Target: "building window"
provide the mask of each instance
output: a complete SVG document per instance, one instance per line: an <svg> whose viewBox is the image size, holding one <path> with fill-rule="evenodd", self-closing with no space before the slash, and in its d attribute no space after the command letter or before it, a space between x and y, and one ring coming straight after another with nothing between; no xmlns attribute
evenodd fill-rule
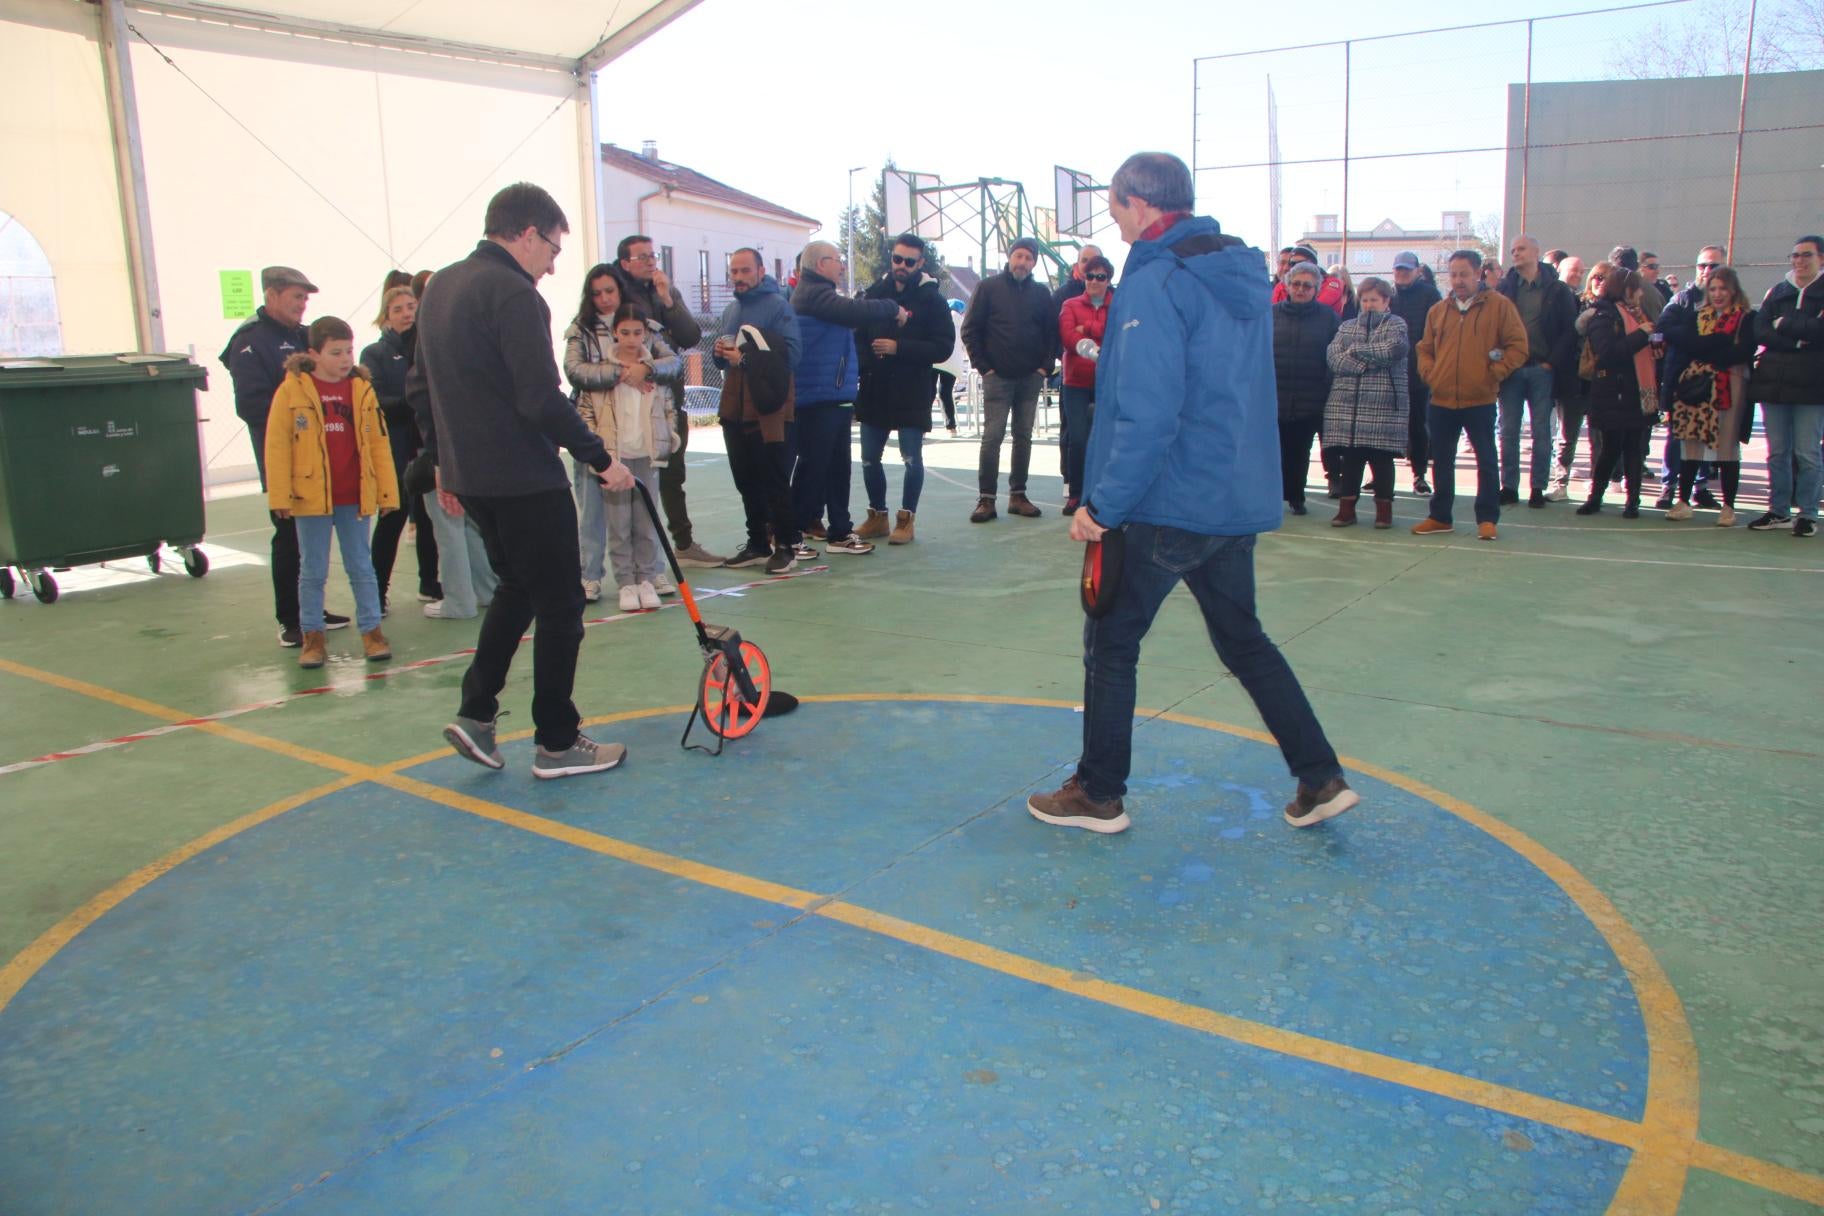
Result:
<svg viewBox="0 0 1824 1216"><path fill-rule="evenodd" d="M660 246L660 266L668 278L674 278L674 256L672 246Z"/></svg>
<svg viewBox="0 0 1824 1216"><path fill-rule="evenodd" d="M35 357L57 356L64 354L54 276L47 255L29 231L6 212L0 212L0 355Z"/></svg>
<svg viewBox="0 0 1824 1216"><path fill-rule="evenodd" d="M699 287L699 307L702 312L707 313L710 307L710 253L706 250L698 250Z"/></svg>

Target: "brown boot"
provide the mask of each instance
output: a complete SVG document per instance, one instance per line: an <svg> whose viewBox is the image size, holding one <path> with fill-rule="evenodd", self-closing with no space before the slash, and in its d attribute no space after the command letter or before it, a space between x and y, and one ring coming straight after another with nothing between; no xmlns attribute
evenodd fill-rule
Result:
<svg viewBox="0 0 1824 1216"><path fill-rule="evenodd" d="M868 508L866 521L856 528L854 535L863 540L871 540L886 536L889 532L887 511Z"/></svg>
<svg viewBox="0 0 1824 1216"><path fill-rule="evenodd" d="M324 667L327 658L325 634L321 631L311 631L303 634L298 662L300 668L313 669Z"/></svg>
<svg viewBox="0 0 1824 1216"><path fill-rule="evenodd" d="M383 634L380 628L376 628L361 635L366 661L374 662L392 659L393 655L390 644Z"/></svg>
<svg viewBox="0 0 1824 1216"><path fill-rule="evenodd" d="M1340 498L1338 510L1331 522L1332 527L1343 527L1352 526L1357 523L1356 508L1357 496L1349 495Z"/></svg>
<svg viewBox="0 0 1824 1216"><path fill-rule="evenodd" d="M971 523L984 523L994 520L997 516L995 500L992 496L983 496L978 499L976 508L969 517Z"/></svg>
<svg viewBox="0 0 1824 1216"><path fill-rule="evenodd" d="M1379 529L1387 529L1392 526L1393 514L1393 501L1385 499L1376 499L1375 504L1375 511L1374 528Z"/></svg>
<svg viewBox="0 0 1824 1216"><path fill-rule="evenodd" d="M889 536L889 545L900 545L912 543L915 539L914 528L915 513L909 511L901 510L897 512L895 525Z"/></svg>
<svg viewBox="0 0 1824 1216"><path fill-rule="evenodd" d="M1009 513L1023 517L1036 518L1042 516L1042 510L1031 502L1024 493L1010 494L1008 506Z"/></svg>

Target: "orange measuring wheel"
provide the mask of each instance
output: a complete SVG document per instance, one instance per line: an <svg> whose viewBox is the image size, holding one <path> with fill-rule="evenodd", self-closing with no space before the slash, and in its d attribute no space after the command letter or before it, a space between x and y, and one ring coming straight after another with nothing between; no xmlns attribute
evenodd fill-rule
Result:
<svg viewBox="0 0 1824 1216"><path fill-rule="evenodd" d="M738 674L731 670L727 655L719 650L711 655L705 665L699 689L698 708L706 725L718 738L733 739L744 737L756 727L765 713L771 693L770 667L764 653L753 642L741 641L739 649L740 659L756 695L751 699L744 693Z"/></svg>

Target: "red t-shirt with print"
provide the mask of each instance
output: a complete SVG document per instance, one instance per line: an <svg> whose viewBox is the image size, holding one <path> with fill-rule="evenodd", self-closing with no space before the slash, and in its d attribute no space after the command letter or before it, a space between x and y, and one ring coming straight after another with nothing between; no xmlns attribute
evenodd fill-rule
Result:
<svg viewBox="0 0 1824 1216"><path fill-rule="evenodd" d="M352 377L336 382L326 382L312 375L312 380L323 406L325 439L328 452L331 501L334 506L359 505L361 480L360 456L354 421Z"/></svg>

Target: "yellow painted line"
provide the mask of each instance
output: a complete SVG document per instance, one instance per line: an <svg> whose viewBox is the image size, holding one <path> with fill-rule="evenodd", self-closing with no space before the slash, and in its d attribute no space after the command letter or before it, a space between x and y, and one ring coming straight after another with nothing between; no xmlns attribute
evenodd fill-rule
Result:
<svg viewBox="0 0 1824 1216"><path fill-rule="evenodd" d="M210 831L109 886L46 931L0 969L0 1010L4 1010L25 983L68 943L113 908L171 870L217 844L295 808L359 783L356 778L344 777L280 800Z"/></svg>
<svg viewBox="0 0 1824 1216"><path fill-rule="evenodd" d="M1070 971L842 901L661 852L419 781L399 771L447 754L441 750L378 767L217 723L198 727L223 738L341 773L341 779L269 806L215 830L103 892L45 934L0 971L0 1011L45 962L99 916L180 862L246 829L321 796L366 780L509 826L702 885L797 909L1092 1001L1258 1048L1557 1127L1633 1150L1609 1210L1610 1216L1673 1216L1680 1202L1687 1168L1693 1164L1778 1193L1815 1202L1824 1194L1824 1178L1697 1142L1695 1049L1677 996L1645 944L1601 893L1563 859L1486 813L1398 773L1344 757L1344 765L1423 797L1497 837L1552 877L1604 935L1634 982L1649 1032L1648 1116L1640 1123L1495 1084L1239 1018ZM73 679L0 660L0 669L168 720L189 720L193 715ZM1000 696L888 693L806 696L805 702L850 703L877 701L1003 704L1073 709L1075 702ZM1267 733L1180 714L1138 709L1139 713L1272 744ZM680 712L689 707L622 712L586 722L590 726Z"/></svg>

